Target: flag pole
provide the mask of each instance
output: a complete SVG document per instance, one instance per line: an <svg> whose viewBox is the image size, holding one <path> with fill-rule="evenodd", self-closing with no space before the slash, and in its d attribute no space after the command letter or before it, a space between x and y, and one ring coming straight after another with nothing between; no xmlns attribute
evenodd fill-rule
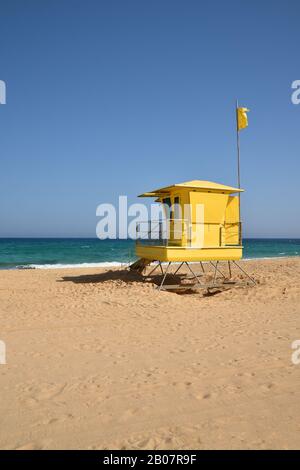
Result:
<svg viewBox="0 0 300 470"><path fill-rule="evenodd" d="M240 144L239 135L238 114L238 100L236 100L236 110L235 108L236 116L236 128L237 148L237 170L238 188L241 189L240 167ZM239 191L238 195L239 201L239 244L241 245L242 241L242 237L241 218L241 209L240 205L241 199L241 194Z"/></svg>
<svg viewBox="0 0 300 470"><path fill-rule="evenodd" d="M238 100L236 100L236 127L237 145L237 172L238 182L238 186L239 190L241 188L240 173L240 144L239 137L238 118ZM240 196L240 193L239 194Z"/></svg>

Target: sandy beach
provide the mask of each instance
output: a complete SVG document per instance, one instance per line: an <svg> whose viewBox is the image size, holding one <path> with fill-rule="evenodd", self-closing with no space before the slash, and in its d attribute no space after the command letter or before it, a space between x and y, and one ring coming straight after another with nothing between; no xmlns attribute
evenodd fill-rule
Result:
<svg viewBox="0 0 300 470"><path fill-rule="evenodd" d="M300 449L300 365L293 365L291 343L300 337L300 258L242 262L257 282L257 286L234 288L205 297L200 293L180 295L173 292L159 292L152 283L146 283L126 271L102 269L72 269L0 271L0 339L6 342L8 364L0 366L1 405L0 449L190 449Z"/></svg>

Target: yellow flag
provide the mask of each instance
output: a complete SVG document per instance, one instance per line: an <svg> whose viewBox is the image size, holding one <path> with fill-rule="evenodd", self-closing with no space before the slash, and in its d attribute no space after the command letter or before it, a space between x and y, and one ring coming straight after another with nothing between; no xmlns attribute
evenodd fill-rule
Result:
<svg viewBox="0 0 300 470"><path fill-rule="evenodd" d="M247 112L251 111L247 108L237 108L237 124L238 130L241 130L247 127L248 125L248 121Z"/></svg>

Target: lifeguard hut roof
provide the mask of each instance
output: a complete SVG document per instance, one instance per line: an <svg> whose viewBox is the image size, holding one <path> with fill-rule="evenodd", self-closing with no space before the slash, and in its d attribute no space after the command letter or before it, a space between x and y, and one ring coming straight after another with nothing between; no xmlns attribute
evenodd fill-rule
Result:
<svg viewBox="0 0 300 470"><path fill-rule="evenodd" d="M213 182L207 181L197 180L189 181L172 185L141 194L139 197L159 197L169 193L175 188L188 188L192 190L200 190L216 192L220 192L229 194L243 192L243 190Z"/></svg>

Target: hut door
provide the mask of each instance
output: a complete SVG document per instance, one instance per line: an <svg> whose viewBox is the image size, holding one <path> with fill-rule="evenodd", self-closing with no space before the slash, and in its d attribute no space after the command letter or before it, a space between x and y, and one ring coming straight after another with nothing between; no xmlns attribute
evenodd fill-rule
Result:
<svg viewBox="0 0 300 470"><path fill-rule="evenodd" d="M166 222L166 225L167 229L165 234L164 232L164 238L169 240L170 238L170 227L171 209L171 198L169 197L162 199L162 201L164 209Z"/></svg>
<svg viewBox="0 0 300 470"><path fill-rule="evenodd" d="M181 212L180 198L179 196L175 196L173 202L172 210L170 219L170 238L174 244L179 245L182 243L182 216Z"/></svg>

